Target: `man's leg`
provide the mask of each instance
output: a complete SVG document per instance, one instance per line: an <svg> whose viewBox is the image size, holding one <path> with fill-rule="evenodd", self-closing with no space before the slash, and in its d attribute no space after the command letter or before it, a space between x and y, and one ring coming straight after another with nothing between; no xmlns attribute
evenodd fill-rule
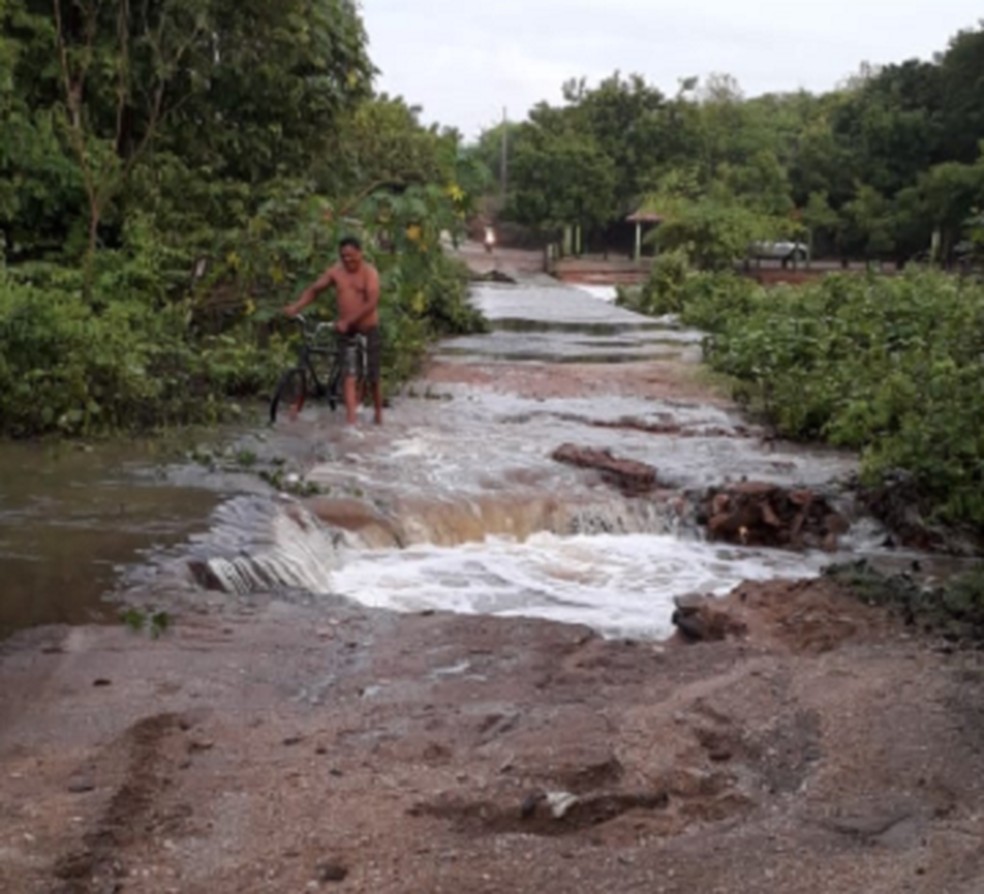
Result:
<svg viewBox="0 0 984 894"><path fill-rule="evenodd" d="M382 401L382 391L380 382L378 380L371 383L371 389L374 407L374 424L381 425L383 420L382 413L383 402Z"/></svg>
<svg viewBox="0 0 984 894"><path fill-rule="evenodd" d="M346 422L349 424L355 424L357 420L357 409L358 405L356 380L355 376L349 375L345 375L343 382L343 394L346 411Z"/></svg>
<svg viewBox="0 0 984 894"><path fill-rule="evenodd" d="M359 349L355 336L350 335L338 335L338 348L341 353L342 375L342 397L346 412L346 422L350 425L357 422L357 410L360 400L357 382L359 367L358 353Z"/></svg>
<svg viewBox="0 0 984 894"><path fill-rule="evenodd" d="M366 333L366 353L368 386L372 397L374 408L374 421L375 425L381 425L383 420L382 414L381 361L381 339L379 327L375 327Z"/></svg>

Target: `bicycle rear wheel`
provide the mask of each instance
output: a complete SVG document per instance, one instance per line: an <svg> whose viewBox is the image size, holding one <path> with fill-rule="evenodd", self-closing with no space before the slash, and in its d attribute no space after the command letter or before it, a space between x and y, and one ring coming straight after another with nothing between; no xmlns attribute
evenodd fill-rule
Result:
<svg viewBox="0 0 984 894"><path fill-rule="evenodd" d="M302 409L307 396L308 384L308 377L305 369L299 367L288 370L279 381L270 404L270 423L275 423L278 413L286 413L293 419Z"/></svg>

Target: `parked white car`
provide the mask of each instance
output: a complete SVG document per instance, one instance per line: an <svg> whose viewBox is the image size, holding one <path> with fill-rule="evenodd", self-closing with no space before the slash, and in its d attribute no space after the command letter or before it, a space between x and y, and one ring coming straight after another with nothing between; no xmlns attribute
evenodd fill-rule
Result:
<svg viewBox="0 0 984 894"><path fill-rule="evenodd" d="M801 242L779 240L781 241L762 241L753 243L748 250L750 258L779 260L785 263L790 261L799 262L804 261L808 258L809 252L807 245Z"/></svg>

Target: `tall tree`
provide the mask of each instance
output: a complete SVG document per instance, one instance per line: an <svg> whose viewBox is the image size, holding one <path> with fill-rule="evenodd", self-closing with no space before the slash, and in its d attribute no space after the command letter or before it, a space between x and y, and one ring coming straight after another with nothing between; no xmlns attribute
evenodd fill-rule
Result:
<svg viewBox="0 0 984 894"><path fill-rule="evenodd" d="M963 30L954 37L940 60L942 120L944 130L943 139L945 159L970 164L977 156L978 142L984 138L984 19L975 30Z"/></svg>
<svg viewBox="0 0 984 894"><path fill-rule="evenodd" d="M17 93L36 116L53 115L84 190L88 257L92 257L107 213L126 193L126 185L135 168L153 151L172 153L188 168L253 183L307 164L342 110L369 93L372 73L361 20L351 0L288 0L275 4L252 0L9 0L0 11L4 34L18 46L10 73ZM76 210L65 206L61 217L71 221Z"/></svg>
<svg viewBox="0 0 984 894"><path fill-rule="evenodd" d="M569 81L564 86L562 95L572 110L571 120L578 131L589 135L596 146L613 164L616 177L615 188L615 202L621 212L629 211L642 192L649 172L666 160L666 117L665 98L659 90L647 84L642 76L635 74L624 77L617 71L591 90L582 81Z"/></svg>
<svg viewBox="0 0 984 894"><path fill-rule="evenodd" d="M566 225L580 225L590 228L603 225L612 215L616 177L613 161L590 139L578 134L545 132L533 124L526 124L518 132L511 165L510 211L518 221L547 229L556 229Z"/></svg>

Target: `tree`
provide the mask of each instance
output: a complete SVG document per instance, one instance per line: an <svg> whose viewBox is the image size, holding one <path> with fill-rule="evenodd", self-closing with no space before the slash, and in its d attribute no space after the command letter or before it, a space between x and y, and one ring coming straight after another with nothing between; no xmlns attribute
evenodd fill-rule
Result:
<svg viewBox="0 0 984 894"><path fill-rule="evenodd" d="M859 251L866 259L879 259L891 255L894 244L890 202L872 186L859 185L855 198L845 205L842 228L840 236L840 245L843 252Z"/></svg>
<svg viewBox="0 0 984 894"><path fill-rule="evenodd" d="M127 186L135 170L152 153L171 153L187 169L199 170L211 178L231 178L256 184L279 173L306 167L343 110L368 93L373 69L366 55L362 23L351 0L289 0L276 4L252 0L12 0L1 11L5 32L17 46L10 72L16 94L38 121L51 115L82 183L87 223L86 252L89 266L110 210L119 230L130 195ZM59 210L64 221L76 219L79 210L67 205Z"/></svg>
<svg viewBox="0 0 984 894"><path fill-rule="evenodd" d="M533 123L520 128L512 156L509 210L516 220L548 230L578 224L588 227L600 226L610 219L613 209L616 177L613 163L594 142L576 134L544 132Z"/></svg>
<svg viewBox="0 0 984 894"><path fill-rule="evenodd" d="M402 97L393 98L384 95L364 101L340 116L337 126L331 137L331 150L318 165L324 185L338 189L343 193L371 189L376 183L404 187L411 184L434 183L449 183L454 182L459 135L453 130L439 131L436 126L424 127L419 121L420 107L409 106Z"/></svg>
<svg viewBox="0 0 984 894"><path fill-rule="evenodd" d="M780 163L774 152L767 150L761 150L749 158L744 164L722 164L717 173L718 178L734 196L740 199L751 208L767 215L780 216L788 215L793 208L787 171Z"/></svg>
<svg viewBox="0 0 984 894"><path fill-rule="evenodd" d="M984 108L980 99L984 92L984 20L976 30L963 30L952 38L946 51L939 60L943 153L939 160L949 160L971 164L978 155L978 142L984 138Z"/></svg>
<svg viewBox="0 0 984 894"><path fill-rule="evenodd" d="M564 85L563 94L571 113L565 118L573 128L589 137L597 147L613 164L615 175L614 193L615 215L628 211L640 194L651 171L667 160L666 141L667 134L665 97L659 90L648 85L642 76L635 74L624 77L617 71L590 90L583 81L569 81ZM539 123L545 123L542 115Z"/></svg>
<svg viewBox="0 0 984 894"><path fill-rule="evenodd" d="M193 6L167 11L162 7L155 21L148 16L149 4L137 8L144 15L133 17L129 0L119 0L107 9L99 0L76 0L70 5L60 0L52 0L54 52L57 59L60 88L59 120L79 168L88 204L87 271L91 271L100 225L107 206L153 140L165 112L164 100L176 74L186 65L195 45L207 37L207 23L200 9ZM138 94L144 99L138 135L135 123ZM141 49L146 53L146 60L139 59ZM144 76L138 82L135 71Z"/></svg>
<svg viewBox="0 0 984 894"><path fill-rule="evenodd" d="M901 64L868 71L865 77L856 80L852 87L843 91L839 102L831 108L830 124L840 157L853 180L868 184L890 199L900 190L915 184L918 174L940 158L940 129L941 83L937 65L916 60L910 60ZM840 204L843 200L838 191L836 201Z"/></svg>
<svg viewBox="0 0 984 894"><path fill-rule="evenodd" d="M647 201L660 211L663 221L652 236L661 250L682 250L697 268L705 270L725 270L731 268L737 260L746 257L750 243L774 236L780 224L776 219L753 210L737 199L722 186L717 186L696 198L665 192L651 196Z"/></svg>
<svg viewBox="0 0 984 894"><path fill-rule="evenodd" d="M975 166L951 162L932 167L920 180L919 187L927 217L940 235L939 251L941 260L949 262L954 248L961 237L967 222L978 208L984 207L984 153Z"/></svg>
<svg viewBox="0 0 984 894"><path fill-rule="evenodd" d="M492 180L490 184L500 196L504 192L503 174L508 178L508 156L522 125L516 122L503 121L481 133L477 141L472 145L464 147L463 154L478 171L484 169ZM507 152L506 165L504 170L503 157Z"/></svg>
<svg viewBox="0 0 984 894"><path fill-rule="evenodd" d="M801 212L801 221L809 233L810 253L811 258L817 253L817 246L832 246L835 242L838 223L838 214L831 208L826 192L812 192Z"/></svg>

